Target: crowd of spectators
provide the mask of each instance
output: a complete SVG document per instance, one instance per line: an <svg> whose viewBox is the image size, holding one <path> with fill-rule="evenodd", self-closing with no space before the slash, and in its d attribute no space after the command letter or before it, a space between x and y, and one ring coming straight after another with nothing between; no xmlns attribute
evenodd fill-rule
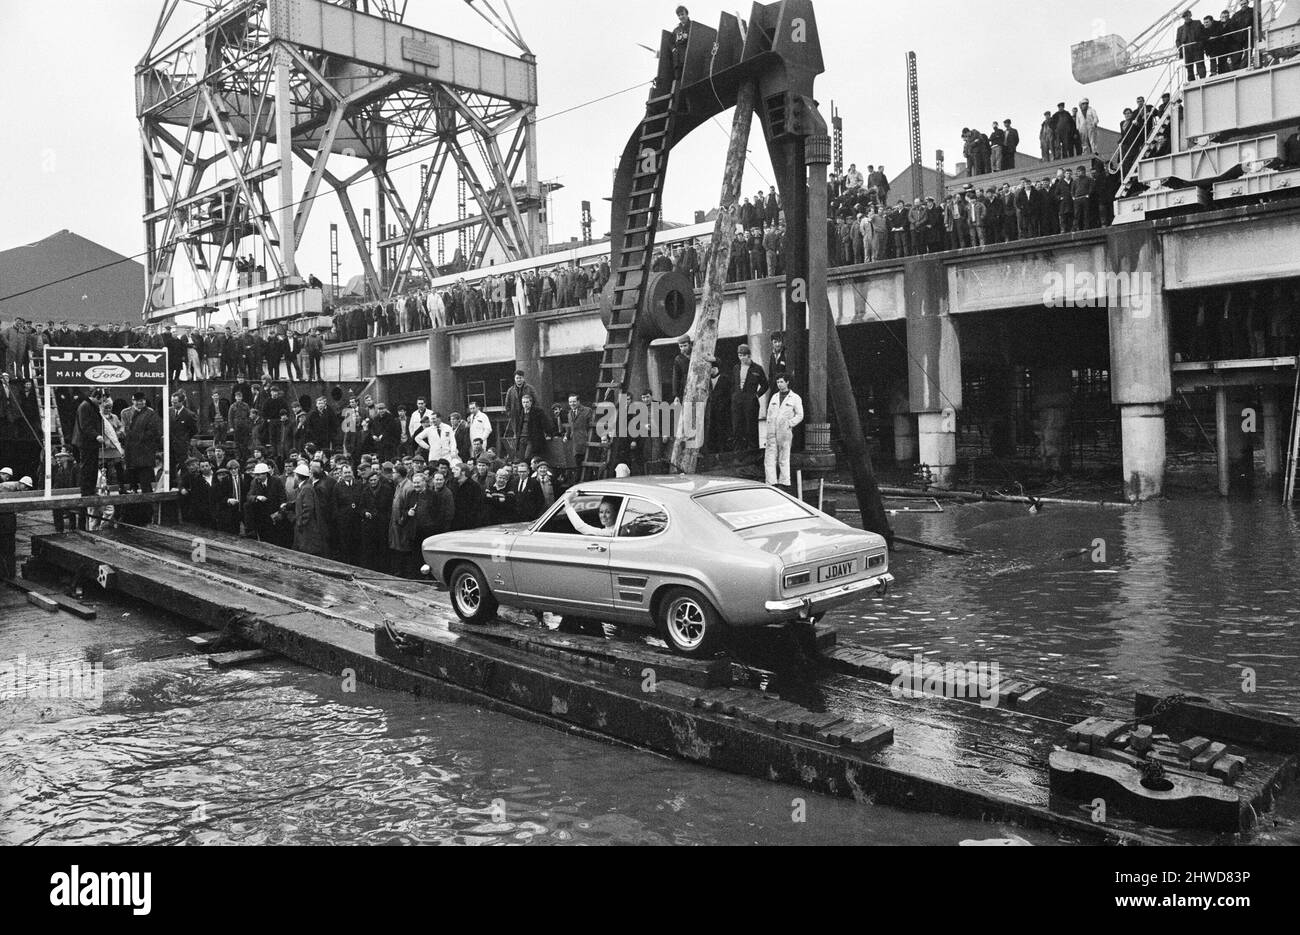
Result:
<svg viewBox="0 0 1300 935"><path fill-rule="evenodd" d="M1250 51L1257 41L1254 9L1247 0L1238 0L1235 11L1224 8L1217 20L1209 14L1197 21L1189 10L1182 13L1183 19L1176 33L1176 42L1185 68L1187 81L1194 81L1210 75L1223 74L1246 67Z"/></svg>

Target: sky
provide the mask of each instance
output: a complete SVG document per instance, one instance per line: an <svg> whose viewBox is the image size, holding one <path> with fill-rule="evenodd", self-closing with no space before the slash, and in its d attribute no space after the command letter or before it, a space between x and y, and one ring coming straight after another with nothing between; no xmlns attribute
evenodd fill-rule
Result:
<svg viewBox="0 0 1300 935"><path fill-rule="evenodd" d="M932 166L936 148L945 150L949 167L961 156L960 129L1009 118L1022 130L1022 149L1036 153L1042 111L1088 96L1105 126L1117 129L1121 110L1141 94L1151 96L1158 69L1082 86L1071 77L1070 46L1080 40L1113 32L1130 39L1161 16L1173 0L1100 0L1009 4L1002 0L915 0L886 4L864 0L816 0L815 9L826 68L816 83L816 96L826 117L833 101L844 121L845 162L884 164L891 178L909 161L905 52L917 52L924 163ZM130 257L144 251L141 143L134 111L133 68L145 52L162 0L61 0L51 4L0 0L0 112L6 116L6 145L0 148L0 250L30 243L67 228ZM618 156L643 112L644 88L567 110L653 78L657 62L639 43L657 48L660 30L673 27L675 3L614 0L512 0L512 10L539 63L539 177L564 186L552 196L550 239L558 242L580 235L580 201L593 202L596 237L608 230L608 193ZM665 197L665 219L685 223L718 201L730 117L703 125L674 150ZM512 46L460 0L408 0L407 23L508 53ZM335 221L347 239L341 213L331 198L318 203L300 253L299 269L328 279L328 223ZM756 120L743 189L746 194L773 184L774 177ZM748 17L749 6L713 6L690 2L692 18L715 27L723 9ZM409 205L418 193L418 168L393 173ZM446 185L449 196L434 205L430 222L454 219L454 185ZM341 279L361 272L355 253L344 250ZM196 22L202 7L186 1L176 15ZM372 187L356 196L360 205L375 205ZM1217 12L1222 3L1202 2L1195 12ZM298 163L294 181L300 188L307 171Z"/></svg>

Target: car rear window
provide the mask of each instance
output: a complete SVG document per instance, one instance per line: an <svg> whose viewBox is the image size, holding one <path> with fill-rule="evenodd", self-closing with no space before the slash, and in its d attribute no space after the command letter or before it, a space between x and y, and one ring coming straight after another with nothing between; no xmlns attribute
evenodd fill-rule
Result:
<svg viewBox="0 0 1300 935"><path fill-rule="evenodd" d="M764 525L809 517L812 513L797 502L769 487L752 487L707 494L695 498L697 502L735 532Z"/></svg>

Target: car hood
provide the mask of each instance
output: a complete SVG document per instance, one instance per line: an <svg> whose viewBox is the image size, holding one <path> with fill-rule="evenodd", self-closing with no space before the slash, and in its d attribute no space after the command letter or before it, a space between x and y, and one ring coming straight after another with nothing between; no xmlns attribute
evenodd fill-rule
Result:
<svg viewBox="0 0 1300 935"><path fill-rule="evenodd" d="M787 565L829 558L839 554L846 554L884 547L885 541L879 535L838 524L822 523L810 526L804 521L794 522L742 531L738 534L747 544L779 558Z"/></svg>

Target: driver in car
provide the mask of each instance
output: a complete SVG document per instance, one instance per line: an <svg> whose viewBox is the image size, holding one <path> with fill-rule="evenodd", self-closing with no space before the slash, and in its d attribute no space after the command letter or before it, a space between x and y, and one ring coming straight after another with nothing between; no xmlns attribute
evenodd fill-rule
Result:
<svg viewBox="0 0 1300 935"><path fill-rule="evenodd" d="M616 498L607 497L602 499L597 510L600 526L596 527L585 522L574 508L573 503L575 498L571 495L565 498L564 507L566 514L576 531L583 535L604 536L612 537L616 534L615 526L620 504Z"/></svg>

